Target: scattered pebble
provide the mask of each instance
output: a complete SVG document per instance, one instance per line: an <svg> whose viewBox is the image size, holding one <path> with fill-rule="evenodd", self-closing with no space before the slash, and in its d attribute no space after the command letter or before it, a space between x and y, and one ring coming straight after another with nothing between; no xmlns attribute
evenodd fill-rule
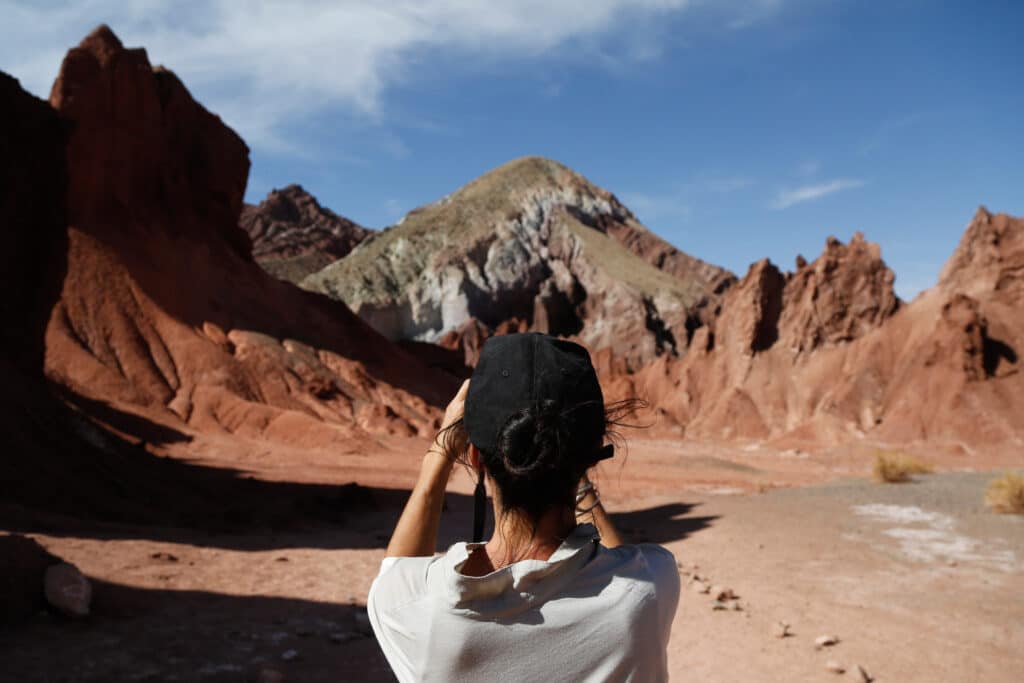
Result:
<svg viewBox="0 0 1024 683"><path fill-rule="evenodd" d="M290 561L288 557L284 556L280 556L276 558L275 559L276 562L288 562Z"/></svg>
<svg viewBox="0 0 1024 683"><path fill-rule="evenodd" d="M298 651L294 649L288 649L281 654L281 659L285 661L291 661L297 659L299 655Z"/></svg>
<svg viewBox="0 0 1024 683"><path fill-rule="evenodd" d="M710 592L710 586L707 584L700 581L695 581L690 584L692 590L702 594L706 594Z"/></svg>
<svg viewBox="0 0 1024 683"><path fill-rule="evenodd" d="M720 602L717 602L712 604L712 610L717 611L721 611L726 610L728 609L726 605Z"/></svg>
<svg viewBox="0 0 1024 683"><path fill-rule="evenodd" d="M176 556L170 553L164 552L155 552L150 555L151 559L161 560L168 562L178 562L179 560Z"/></svg>
<svg viewBox="0 0 1024 683"><path fill-rule="evenodd" d="M815 648L820 649L824 647L829 647L839 643L839 638L834 635L822 635L815 639Z"/></svg>
<svg viewBox="0 0 1024 683"><path fill-rule="evenodd" d="M860 665L857 665L856 668L861 679L862 683L871 683L874 681L873 677L869 674L865 668Z"/></svg>
<svg viewBox="0 0 1024 683"><path fill-rule="evenodd" d="M732 607L733 611L744 611L744 607L742 605L739 601L737 601L732 604Z"/></svg>
<svg viewBox="0 0 1024 683"><path fill-rule="evenodd" d="M773 624L772 631L773 636L777 638L785 638L791 636L790 627L790 623L783 621L778 621Z"/></svg>
<svg viewBox="0 0 1024 683"><path fill-rule="evenodd" d="M729 588L715 586L710 589L711 594L714 595L715 599L720 602L725 602L736 599L735 593Z"/></svg>
<svg viewBox="0 0 1024 683"><path fill-rule="evenodd" d="M836 674L844 674L846 669L842 664L833 660L828 660L825 665L826 670Z"/></svg>

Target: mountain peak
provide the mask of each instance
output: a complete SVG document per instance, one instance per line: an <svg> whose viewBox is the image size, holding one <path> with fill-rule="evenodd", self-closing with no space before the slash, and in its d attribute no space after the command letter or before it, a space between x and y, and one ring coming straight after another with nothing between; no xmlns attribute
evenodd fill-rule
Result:
<svg viewBox="0 0 1024 683"><path fill-rule="evenodd" d="M297 282L347 254L358 244L371 235L372 231L322 206L315 197L298 184L292 184L280 189L273 189L258 206L246 205L241 212L240 225L248 233L253 245L253 257L270 273L282 279Z"/></svg>
<svg viewBox="0 0 1024 683"><path fill-rule="evenodd" d="M735 279L730 273L685 254L647 230L616 197L560 163L530 155L495 168L438 201L410 212L400 223L358 246L351 254L304 280L302 286L343 300L383 334L393 339L435 340L479 322L492 331L511 324L553 334L575 336L596 350L606 348L632 365L642 363L665 351L676 352L685 347L689 327L704 320L723 290Z"/></svg>
<svg viewBox="0 0 1024 683"><path fill-rule="evenodd" d="M1024 270L1024 218L1015 218L1003 213L993 214L981 205L968 225L957 248L945 265L940 275L939 284L948 289L955 289L973 296L995 291L1002 291L1024 293L1024 279L1021 275Z"/></svg>
<svg viewBox="0 0 1024 683"><path fill-rule="evenodd" d="M81 41L78 48L90 52L104 67L116 55L125 50L123 44L109 26L105 24L100 24Z"/></svg>

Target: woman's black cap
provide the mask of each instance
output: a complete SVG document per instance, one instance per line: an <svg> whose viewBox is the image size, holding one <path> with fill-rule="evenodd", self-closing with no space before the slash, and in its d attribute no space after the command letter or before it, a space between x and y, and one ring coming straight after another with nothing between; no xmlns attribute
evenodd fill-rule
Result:
<svg viewBox="0 0 1024 683"><path fill-rule="evenodd" d="M603 395L588 351L578 344L539 333L497 335L486 342L471 378L465 405L464 422L470 442L483 452L494 454L501 429L514 414L548 400L555 401L561 408L570 431L573 423L592 424L595 417L603 421L604 408Z"/></svg>

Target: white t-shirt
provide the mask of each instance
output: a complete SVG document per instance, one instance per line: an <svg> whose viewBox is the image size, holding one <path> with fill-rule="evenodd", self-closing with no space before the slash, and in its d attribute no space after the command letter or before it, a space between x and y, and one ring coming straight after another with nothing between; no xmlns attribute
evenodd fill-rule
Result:
<svg viewBox="0 0 1024 683"><path fill-rule="evenodd" d="M459 573L475 544L455 543L446 554L433 557L386 558L368 596L368 616L385 656L400 681L630 681L638 683L667 680L666 650L673 616L678 605L680 580L673 555L657 544L626 545L610 549L600 545L593 525L580 525L547 560L523 560L478 578Z"/></svg>

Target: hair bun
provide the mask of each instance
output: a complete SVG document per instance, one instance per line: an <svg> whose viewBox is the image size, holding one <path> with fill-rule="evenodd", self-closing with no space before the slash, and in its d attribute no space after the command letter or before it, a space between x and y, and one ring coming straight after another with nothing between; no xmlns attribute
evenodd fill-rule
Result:
<svg viewBox="0 0 1024 683"><path fill-rule="evenodd" d="M559 469L560 463L568 454L564 446L568 445L569 439L564 421L560 419L558 405L553 401L544 401L512 415L500 431L498 437L498 454L507 473L513 477L530 479L546 470Z"/></svg>

